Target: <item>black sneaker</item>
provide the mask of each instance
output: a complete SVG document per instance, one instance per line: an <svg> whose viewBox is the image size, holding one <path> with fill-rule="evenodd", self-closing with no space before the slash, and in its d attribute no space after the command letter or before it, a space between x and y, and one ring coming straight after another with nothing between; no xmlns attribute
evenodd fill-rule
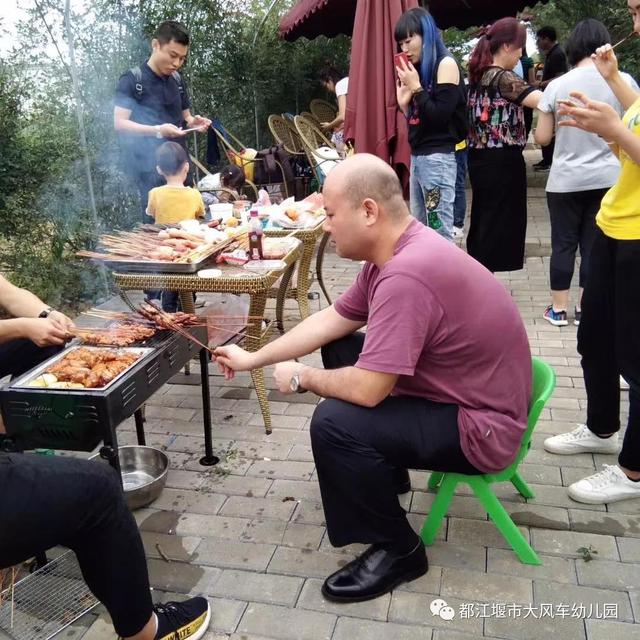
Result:
<svg viewBox="0 0 640 640"><path fill-rule="evenodd" d="M541 164L537 165L534 165L534 171L537 172L546 172L550 170L550 165L546 164Z"/></svg>
<svg viewBox="0 0 640 640"><path fill-rule="evenodd" d="M153 609L158 619L158 629L154 640L197 640L205 634L210 622L211 612L208 600L203 597L195 597L181 602L169 602L155 605Z"/></svg>
<svg viewBox="0 0 640 640"><path fill-rule="evenodd" d="M574 325L578 326L580 325L581 317L581 311L576 308L574 308Z"/></svg>

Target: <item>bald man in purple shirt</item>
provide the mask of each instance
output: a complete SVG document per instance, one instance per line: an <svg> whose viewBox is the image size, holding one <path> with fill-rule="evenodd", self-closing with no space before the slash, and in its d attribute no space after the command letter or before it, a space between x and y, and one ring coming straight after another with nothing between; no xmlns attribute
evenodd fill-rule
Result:
<svg viewBox="0 0 640 640"><path fill-rule="evenodd" d="M340 603L372 599L424 574L429 569L424 546L408 522L397 496L398 479L409 468L476 474L501 470L514 460L526 427L531 385L531 358L525 329L516 306L504 287L480 263L411 217L394 171L377 157L359 153L343 162L330 173L323 190L327 215L325 226L342 258L366 261L354 284L329 307L306 319L284 336L251 354L236 346L218 348L214 354L221 369L229 379L233 373L274 364L277 386L284 394L310 390L327 399L315 408L310 431L329 538L334 547L360 542L371 545L363 554L324 580L322 591L326 598ZM290 360L322 348L324 370Z"/></svg>

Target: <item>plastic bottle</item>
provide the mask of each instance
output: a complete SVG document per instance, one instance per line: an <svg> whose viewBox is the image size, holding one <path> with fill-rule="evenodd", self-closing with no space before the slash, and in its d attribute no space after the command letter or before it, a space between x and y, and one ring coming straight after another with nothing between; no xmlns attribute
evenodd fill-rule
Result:
<svg viewBox="0 0 640 640"><path fill-rule="evenodd" d="M249 256L251 260L263 260L263 228L256 209L252 209L250 213L249 228Z"/></svg>

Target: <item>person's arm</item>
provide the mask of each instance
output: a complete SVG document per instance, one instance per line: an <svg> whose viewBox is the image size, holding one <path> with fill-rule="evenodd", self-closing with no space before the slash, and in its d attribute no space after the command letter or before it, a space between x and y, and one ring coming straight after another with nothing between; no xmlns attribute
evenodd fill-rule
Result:
<svg viewBox="0 0 640 640"><path fill-rule="evenodd" d="M69 333L74 327L73 322L64 314L55 310L51 310L46 318L37 317L43 312L47 311L51 308L29 291L14 285L0 274L0 304L13 318L6 320L0 320L0 343L19 338L26 338L41 346L48 344L61 344L69 337Z"/></svg>
<svg viewBox="0 0 640 640"><path fill-rule="evenodd" d="M412 91L417 106L421 121L427 122L434 127L446 127L459 104L460 98L460 90L459 86L460 74L457 64L452 58L447 57L442 60L438 68L436 85L434 91L429 92L422 88L416 71L405 74L403 80Z"/></svg>
<svg viewBox="0 0 640 640"><path fill-rule="evenodd" d="M228 379L232 378L235 371L248 371L254 369L304 356L333 341L350 334L356 331L365 325L367 321L358 321L350 320L340 315L332 305L307 318L284 335L255 352L248 352L235 345L215 348L214 355L221 370Z"/></svg>
<svg viewBox="0 0 640 640"><path fill-rule="evenodd" d="M619 71L617 58L610 44L598 48L592 58L597 69L608 84L625 111L631 107L640 96L640 93L629 84L624 78Z"/></svg>
<svg viewBox="0 0 640 640"><path fill-rule="evenodd" d="M555 132L555 118L553 113L539 112L537 124L534 135L535 142L541 146L546 146L550 144Z"/></svg>
<svg viewBox="0 0 640 640"><path fill-rule="evenodd" d="M313 392L322 397L336 398L354 404L365 407L375 407L390 394L394 387L398 378L397 374L374 371L354 366L328 370L308 366L295 362L284 362L277 365L274 374L279 390L284 393L291 392L290 385L292 377L297 374L299 378L300 387L305 390Z"/></svg>
<svg viewBox="0 0 640 640"><path fill-rule="evenodd" d="M568 116L568 118L560 121L558 126L572 126L598 135L606 141L615 152L616 147L625 151L635 164L640 164L640 137L626 127L613 107L606 103L590 100L583 92L572 92L571 96L577 98L585 107L570 107L566 105L561 105L558 112L561 116Z"/></svg>
<svg viewBox="0 0 640 640"><path fill-rule="evenodd" d="M117 132L124 132L142 136L150 136L154 137L158 134L164 138L177 138L185 135L181 129L170 123L166 123L157 125L148 125L135 122L130 119L132 110L122 107L114 106L114 127Z"/></svg>

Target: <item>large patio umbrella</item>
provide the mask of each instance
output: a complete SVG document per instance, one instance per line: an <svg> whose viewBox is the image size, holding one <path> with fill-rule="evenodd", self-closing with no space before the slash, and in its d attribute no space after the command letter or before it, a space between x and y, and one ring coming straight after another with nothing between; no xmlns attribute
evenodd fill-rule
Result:
<svg viewBox="0 0 640 640"><path fill-rule="evenodd" d="M395 24L405 10L419 6L418 0L359 0L357 5L351 55L344 135L345 139L353 140L357 152L371 153L392 164L405 185L407 181L410 155L406 117L398 110L396 98L396 79L393 56L397 49L394 37Z"/></svg>
<svg viewBox="0 0 640 640"><path fill-rule="evenodd" d="M341 34L353 34L356 11L359 0L301 0L280 20L279 30L281 37L289 41L293 41L300 37L314 38L320 35L331 37ZM464 28L483 25L505 16L514 16L525 7L535 5L540 1L545 3L549 0L430 0L418 3L428 7L440 28L445 29L451 27ZM387 0L379 0L379 4L385 5Z"/></svg>

